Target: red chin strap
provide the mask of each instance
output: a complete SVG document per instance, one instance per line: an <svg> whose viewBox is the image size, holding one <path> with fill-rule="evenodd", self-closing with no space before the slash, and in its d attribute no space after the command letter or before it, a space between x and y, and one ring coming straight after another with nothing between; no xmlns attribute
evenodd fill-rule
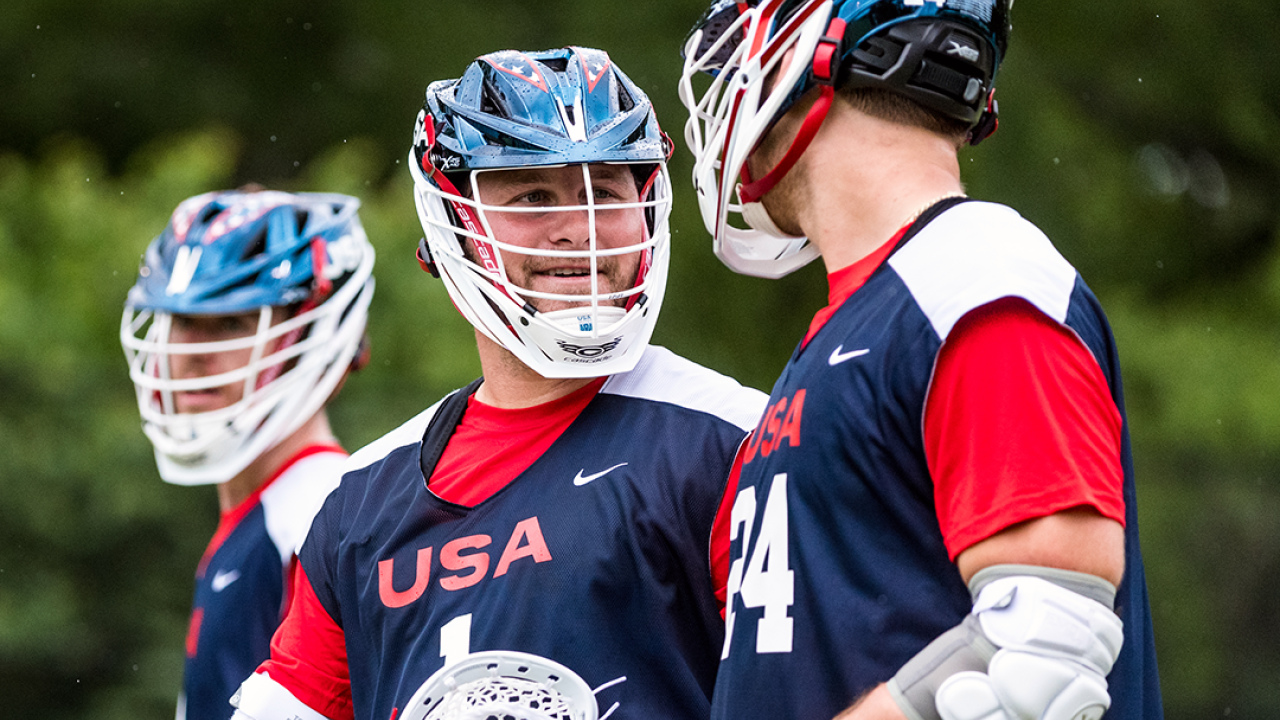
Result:
<svg viewBox="0 0 1280 720"><path fill-rule="evenodd" d="M811 71L815 80L821 87L821 93L807 114L794 140L780 162L762 178L753 181L745 164L741 172L744 183L737 189L741 203L756 203L783 178L795 164L816 135L829 111L834 98L837 73L841 59L846 22L837 17L832 19L825 34L814 51Z"/></svg>
<svg viewBox="0 0 1280 720"><path fill-rule="evenodd" d="M290 317L297 317L313 310L326 300L333 290L333 282L324 275L327 264L327 252L325 240L319 236L311 238L310 245L312 256L313 282L312 293ZM308 330L307 326L299 326L279 338L276 346L271 352L281 352L299 341ZM260 389L273 382L284 372L284 364L278 364L265 369L258 379L255 389Z"/></svg>
<svg viewBox="0 0 1280 720"><path fill-rule="evenodd" d="M741 171L742 176L745 181L738 189L738 195L741 202L746 203L757 202L785 176L798 160L813 139L829 111L834 95L834 88L830 86L823 86L819 97L809 111L790 147L780 162L762 178L753 181L745 163Z"/></svg>
<svg viewBox="0 0 1280 720"><path fill-rule="evenodd" d="M444 172L435 167L429 160L429 154L435 138L434 124L428 115L424 120L424 131L428 139L421 158L420 166L426 176L436 182L442 190L455 196L461 196L460 192ZM498 266L497 250L489 241L471 238L474 247L485 270L495 278L501 277L501 271ZM484 227L468 205L448 199L449 205L465 229L481 237L487 237ZM441 277L439 269L431 255L425 236L414 253L422 270L437 278ZM528 303L513 296L504 285L491 281L502 294L523 305L530 314L536 312ZM451 293L450 300L459 314L466 315L453 299ZM505 323L509 329L513 326L509 321ZM506 314L499 312L502 317L507 320Z"/></svg>
<svg viewBox="0 0 1280 720"><path fill-rule="evenodd" d="M645 280L652 265L653 248L642 251L636 278L633 287L639 287ZM639 196L642 200L650 199L656 180L660 174L661 166L655 165L654 169L640 191ZM635 293L627 298L624 309L629 311L644 297L645 293ZM647 241L652 237L649 230L649 225L647 221L643 225L644 233L643 240Z"/></svg>

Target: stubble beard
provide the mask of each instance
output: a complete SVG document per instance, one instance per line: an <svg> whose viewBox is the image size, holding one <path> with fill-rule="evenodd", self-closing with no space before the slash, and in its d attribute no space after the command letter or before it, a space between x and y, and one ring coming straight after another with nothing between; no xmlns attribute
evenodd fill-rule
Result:
<svg viewBox="0 0 1280 720"><path fill-rule="evenodd" d="M530 255L509 252L501 258L506 268L508 281L518 295L538 312L543 313L561 310L591 307L591 294L583 293L581 302L528 296L524 291L535 289L534 280L538 275L540 263L545 265L546 261ZM630 283L624 282L621 258L627 257L631 254L596 257L598 276L598 295L605 296L634 287L634 283L639 266L637 259L635 272L631 272ZM463 242L463 255L474 264L481 267L471 242ZM605 306L624 307L630 298L617 298L600 303ZM511 261L511 257L515 257L515 267L506 264ZM498 308L493 306L496 313ZM637 254L643 251L636 250Z"/></svg>
<svg viewBox="0 0 1280 720"><path fill-rule="evenodd" d="M808 150L791 169L771 188L760 198L760 202L776 226L785 233L799 237L806 235L798 222L796 210L800 205L800 200L806 195L807 179L805 171ZM798 123L790 121L790 112L769 130L748 158L748 166L754 179L763 177L780 163L790 147L798 129Z"/></svg>

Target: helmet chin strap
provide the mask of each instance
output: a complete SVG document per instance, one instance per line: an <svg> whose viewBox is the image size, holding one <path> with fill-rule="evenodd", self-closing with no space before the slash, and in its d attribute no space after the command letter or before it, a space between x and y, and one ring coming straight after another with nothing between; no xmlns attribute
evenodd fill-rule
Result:
<svg viewBox="0 0 1280 720"><path fill-rule="evenodd" d="M745 204L757 203L770 190L790 171L816 135L830 109L834 96L834 88L829 85L822 85L821 93L808 112L790 147L776 166L763 177L757 180L752 180L745 163L741 172L745 183L738 188L739 199Z"/></svg>
<svg viewBox="0 0 1280 720"><path fill-rule="evenodd" d="M829 85L824 85L818 98L807 114L796 136L781 161L763 177L753 181L745 164L740 173L746 182L738 186L737 191L741 204L741 217L753 229L778 238L791 238L800 237L781 230L762 204L761 198L778 183L795 164L811 142L828 114L834 95L834 88Z"/></svg>
<svg viewBox="0 0 1280 720"><path fill-rule="evenodd" d="M741 204L741 217L750 228L777 238L798 239L803 236L795 236L780 229L769 214L762 202L751 202Z"/></svg>
<svg viewBox="0 0 1280 720"><path fill-rule="evenodd" d="M753 181L745 164L741 171L744 182L738 189L738 195L743 207L742 211L743 219L756 230L780 237L795 237L780 230L758 201L789 172L812 141L826 118L833 103L842 54L845 21L837 17L831 20L826 33L815 50L811 70L812 78L821 88L819 96L810 108L789 148L777 165L764 176Z"/></svg>

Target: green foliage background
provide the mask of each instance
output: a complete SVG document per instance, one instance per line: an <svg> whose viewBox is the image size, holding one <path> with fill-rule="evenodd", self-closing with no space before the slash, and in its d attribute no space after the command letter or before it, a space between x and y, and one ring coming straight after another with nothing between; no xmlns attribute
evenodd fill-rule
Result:
<svg viewBox="0 0 1280 720"><path fill-rule="evenodd" d="M6 0L0 13L0 683L5 717L169 718L179 685L192 572L217 520L213 491L161 484L142 432L117 337L120 309L141 252L182 198L253 180L283 189L342 191L362 197L364 222L380 255L371 329L375 363L352 379L332 409L336 428L351 448L372 440L479 373L469 327L411 257L419 234L403 159L426 82L457 75L474 55L505 47L531 49L576 44L603 47L653 98L667 130L678 139L685 115L675 96L679 42L704 5L702 0L585 3L580 0L358 3L227 0ZM1167 715L1176 718L1280 716L1280 590L1280 208L1279 54L1274 39L1280 8L1274 1L1131 0L1123 4L1024 2L1015 7L1012 49L1000 82L1002 130L962 157L971 195L1010 203L1046 231L1081 270L1109 310L1121 348L1139 481L1139 500ZM678 191L673 276L656 341L766 390L826 293L816 266L776 283L735 276L714 261L693 200L684 148L672 163Z"/></svg>

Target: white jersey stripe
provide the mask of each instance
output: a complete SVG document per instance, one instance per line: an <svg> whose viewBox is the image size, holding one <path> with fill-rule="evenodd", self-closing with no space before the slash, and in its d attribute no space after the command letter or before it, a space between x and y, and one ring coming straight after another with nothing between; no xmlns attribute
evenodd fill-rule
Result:
<svg viewBox="0 0 1280 720"><path fill-rule="evenodd" d="M946 211L931 222L889 259L889 265L895 270L925 313L938 336L945 341L957 321L971 310L1003 297L1020 297L1026 299L1055 321L1063 323L1078 274L1041 231L1009 207L991 203L965 202Z"/></svg>
<svg viewBox="0 0 1280 720"><path fill-rule="evenodd" d="M767 396L756 390L744 387L734 380L676 355L666 348L650 345L634 370L609 377L601 390L601 394L612 394L667 403L712 415L745 431L753 429L766 404ZM442 400L394 430L354 453L346 463L345 472L360 469L380 460L396 449L419 442Z"/></svg>
<svg viewBox="0 0 1280 720"><path fill-rule="evenodd" d="M674 354L666 348L650 345L634 370L610 377L602 389L601 394L613 394L668 403L712 415L745 431L754 429L767 401L767 396L760 392L743 386L734 380Z"/></svg>
<svg viewBox="0 0 1280 720"><path fill-rule="evenodd" d="M347 457L345 453L324 452L308 456L296 462L262 492L260 501L263 507L266 530L276 546L283 564L297 551L305 537L313 518L330 492L338 486Z"/></svg>

